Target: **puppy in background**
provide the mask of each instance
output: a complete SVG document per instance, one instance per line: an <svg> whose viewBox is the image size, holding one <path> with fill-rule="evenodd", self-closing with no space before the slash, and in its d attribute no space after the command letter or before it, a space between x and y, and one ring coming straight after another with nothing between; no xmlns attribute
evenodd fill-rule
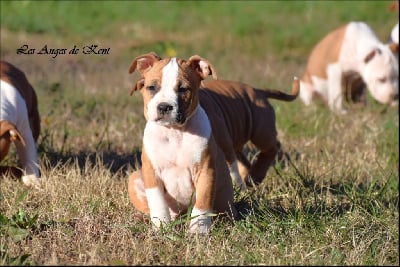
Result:
<svg viewBox="0 0 400 267"><path fill-rule="evenodd" d="M355 83L354 87L364 95L366 86L374 99L383 104L387 104L396 105L398 97L398 61L394 54L398 49L398 45L394 44L383 44L377 37L371 28L365 22L351 22L331 32L315 45L309 57L301 83L300 97L306 105L310 105L314 98L320 97L325 102L326 102L331 110L343 114L347 112L342 105L342 100L344 99L342 85L344 79L348 83L348 77L353 77L350 81L351 88ZM352 98L358 98L355 94ZM356 74L360 76L353 76Z"/></svg>
<svg viewBox="0 0 400 267"><path fill-rule="evenodd" d="M398 52L399 38L399 24L397 21L397 23L393 28L389 37L389 44L392 43L397 44L397 51L393 51L396 52L398 56Z"/></svg>
<svg viewBox="0 0 400 267"><path fill-rule="evenodd" d="M5 61L0 61L0 69L1 67L0 78L1 85L0 94L0 162L5 158L9 151L11 143L15 144L18 157L22 166L22 171L14 167L1 166L0 170L0 174L6 173L20 177L22 176L22 180L25 185L37 187L40 182L36 144L40 131L40 118L38 110L38 103L36 93L23 72L11 64Z"/></svg>

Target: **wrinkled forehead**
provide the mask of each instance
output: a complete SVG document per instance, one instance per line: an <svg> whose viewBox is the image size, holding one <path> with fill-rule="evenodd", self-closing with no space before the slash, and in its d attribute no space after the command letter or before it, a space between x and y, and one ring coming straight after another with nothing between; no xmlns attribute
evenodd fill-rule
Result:
<svg viewBox="0 0 400 267"><path fill-rule="evenodd" d="M381 62L383 63L379 65L379 67L374 69L374 75L380 77L394 77L392 78L398 77L398 65L396 64L389 64L385 62Z"/></svg>
<svg viewBox="0 0 400 267"><path fill-rule="evenodd" d="M145 83L149 83L156 82L160 84L166 85L173 86L178 82L182 84L183 83L188 83L193 81L193 70L188 66L184 60L175 58L167 58L154 63L153 67L145 74Z"/></svg>

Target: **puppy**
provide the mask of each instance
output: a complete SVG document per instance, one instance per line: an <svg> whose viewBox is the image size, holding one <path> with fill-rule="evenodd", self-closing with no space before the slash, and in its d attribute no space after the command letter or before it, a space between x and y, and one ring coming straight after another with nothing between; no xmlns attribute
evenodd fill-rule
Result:
<svg viewBox="0 0 400 267"><path fill-rule="evenodd" d="M238 215L233 205L233 188L228 169L224 161L224 154L215 141L209 118L199 101L199 90L201 81L210 75L216 76L215 70L208 61L196 55L186 60L175 58L162 59L154 53L149 53L135 58L129 69L130 74L138 69L142 77L143 84L140 88L144 103L144 115L147 120L143 136L142 155L142 168L131 175L129 179L129 192L131 200L136 209L145 213L149 213L152 222L156 228L174 219L179 215L186 212L193 203L189 228L189 232L205 234L209 233L211 225L211 212L228 213L234 217Z"/></svg>
<svg viewBox="0 0 400 267"><path fill-rule="evenodd" d="M342 104L343 100L343 91L341 87L343 78L348 73L358 73L373 97L379 102L385 104L396 104L398 97L398 61L392 52L398 49L398 45L394 44L388 45L379 41L375 34L368 25L362 22L351 22L333 31L323 38L313 49L309 57L307 65L303 76L301 80L301 86L300 97L307 106L316 97L320 97L326 102L331 110L342 114L347 113ZM361 89L365 88L360 81L356 81L357 88Z"/></svg>
<svg viewBox="0 0 400 267"><path fill-rule="evenodd" d="M204 107L210 119L217 142L224 152L227 161L231 176L235 184L242 189L253 184L258 185L263 181L269 168L273 163L280 148L280 143L277 137L275 111L267 99L274 99L284 101L292 101L296 99L300 89L299 81L296 77L292 83L292 91L290 95L277 90L269 89L258 89L244 83L222 80L211 80L203 81L199 96L201 105ZM251 164L242 153L244 147L250 141L259 151L258 155Z"/></svg>
<svg viewBox="0 0 400 267"><path fill-rule="evenodd" d="M212 126L213 135L218 145L222 150L227 161L230 174L235 185L244 190L247 185L260 184L266 176L267 171L273 162L280 148L280 144L277 137L277 132L275 122L275 113L272 106L268 101L269 98L285 101L292 101L296 99L300 89L299 81L296 77L292 84L292 91L289 95L278 90L268 89L257 89L249 85L242 83L223 80L206 80L202 81L199 92L199 98L200 104L205 110ZM252 164L247 159L243 154L243 148L249 140L257 147L260 152ZM144 86L144 79L140 78L135 84L131 92L131 96L134 91L139 90Z"/></svg>
<svg viewBox="0 0 400 267"><path fill-rule="evenodd" d="M11 143L15 144L17 153L22 167L22 172L18 173L14 167L9 168L13 173L22 174L22 181L29 186L39 186L40 178L36 146L36 142L40 133L40 118L38 110L38 103L36 93L23 72L11 64L5 61L0 61L1 70L0 77L1 81L0 100L0 161L2 161L8 153ZM2 167L2 171L6 171L7 167Z"/></svg>

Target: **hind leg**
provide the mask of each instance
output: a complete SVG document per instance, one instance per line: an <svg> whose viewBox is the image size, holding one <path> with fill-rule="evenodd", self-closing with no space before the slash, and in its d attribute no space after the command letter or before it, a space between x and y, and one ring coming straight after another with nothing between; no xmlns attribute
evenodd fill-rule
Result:
<svg viewBox="0 0 400 267"><path fill-rule="evenodd" d="M274 161L279 148L277 137L277 132L275 124L275 113L272 106L265 99L264 105L260 105L254 108L254 109L253 124L254 125L251 138L251 142L255 145L260 152L257 156L250 169L250 174L253 180L256 185L261 183L265 177L267 171Z"/></svg>
<svg viewBox="0 0 400 267"><path fill-rule="evenodd" d="M253 184L253 180L250 174L251 164L245 155L243 151L238 151L236 152L238 167L239 173L242 180L245 185L246 183L246 186L252 186Z"/></svg>
<svg viewBox="0 0 400 267"><path fill-rule="evenodd" d="M149 209L147 199L145 192L144 183L142 177L141 170L136 170L129 176L128 187L128 194L131 202L136 209L146 214L149 214Z"/></svg>
<svg viewBox="0 0 400 267"><path fill-rule="evenodd" d="M0 162L5 158L9 151L10 146L11 142L7 132L7 134L0 136Z"/></svg>
<svg viewBox="0 0 400 267"><path fill-rule="evenodd" d="M267 171L274 161L277 153L278 149L277 145L273 145L267 149L263 149L259 154L256 160L252 166L250 170L250 174L253 181L256 185L260 184L262 182L266 175Z"/></svg>
<svg viewBox="0 0 400 267"><path fill-rule="evenodd" d="M306 106L309 106L311 103L314 97L315 93L315 91L312 84L305 82L301 80L300 83L300 87L301 89L299 94L301 99Z"/></svg>

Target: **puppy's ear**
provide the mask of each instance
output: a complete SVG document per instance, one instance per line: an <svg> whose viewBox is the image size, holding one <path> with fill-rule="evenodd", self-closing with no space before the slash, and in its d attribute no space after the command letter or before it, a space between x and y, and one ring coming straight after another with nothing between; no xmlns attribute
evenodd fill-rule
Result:
<svg viewBox="0 0 400 267"><path fill-rule="evenodd" d="M371 60L372 60L374 56L375 56L377 51L379 52L380 50L375 49L373 50L367 54L367 55L364 59L364 63L366 64Z"/></svg>
<svg viewBox="0 0 400 267"><path fill-rule="evenodd" d="M130 95L133 95L134 92L138 90L142 90L141 89L144 85L144 79L142 78L137 81L136 82L130 91Z"/></svg>
<svg viewBox="0 0 400 267"><path fill-rule="evenodd" d="M206 60L197 55L193 55L195 56L192 56L188 59L187 64L200 75L201 78L204 79L208 77L206 76L212 75L213 79L218 80L216 72L213 66Z"/></svg>
<svg viewBox="0 0 400 267"><path fill-rule="evenodd" d="M389 49L394 53L392 54L397 54L399 51L399 45L395 43L390 43L389 45Z"/></svg>
<svg viewBox="0 0 400 267"><path fill-rule="evenodd" d="M136 57L132 62L129 69L129 73L131 73L135 71L136 69L141 73L142 77L144 73L145 72L150 68L153 66L154 62L161 60L161 57L159 56L154 52L152 52Z"/></svg>

